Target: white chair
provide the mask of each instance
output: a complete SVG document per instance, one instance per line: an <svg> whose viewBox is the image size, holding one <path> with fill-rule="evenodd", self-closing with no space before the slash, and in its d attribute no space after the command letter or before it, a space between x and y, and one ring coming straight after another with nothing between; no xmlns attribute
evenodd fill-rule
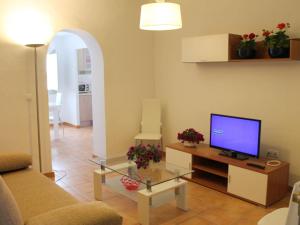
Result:
<svg viewBox="0 0 300 225"><path fill-rule="evenodd" d="M50 124L53 124L54 128L54 132L56 137L58 137L58 131L56 127L58 125L62 125L63 123L61 114L62 100L62 95L61 93L56 91L57 90L50 90L48 91L49 107L49 120ZM64 126L62 126L63 132L63 137L64 135ZM54 117L56 116L57 118Z"/></svg>
<svg viewBox="0 0 300 225"><path fill-rule="evenodd" d="M268 214L261 219L258 223L258 225L300 225L300 219L299 215L300 211L300 182L296 182L298 183L295 183L290 201L289 206L288 208L281 208L274 211Z"/></svg>
<svg viewBox="0 0 300 225"><path fill-rule="evenodd" d="M141 133L140 133L134 137L134 138L136 142L136 145L138 140L140 140L142 144L143 140L161 141L160 142L162 146L161 124L161 108L159 99L144 99L142 105L142 116L141 129Z"/></svg>

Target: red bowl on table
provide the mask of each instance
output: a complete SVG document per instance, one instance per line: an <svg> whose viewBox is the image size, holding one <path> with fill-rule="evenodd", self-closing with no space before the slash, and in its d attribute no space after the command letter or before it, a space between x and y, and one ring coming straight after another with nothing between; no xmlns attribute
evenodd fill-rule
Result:
<svg viewBox="0 0 300 225"><path fill-rule="evenodd" d="M140 183L134 180L133 180L126 176L123 176L120 180L126 189L131 191L133 190L137 190L139 188L140 184Z"/></svg>

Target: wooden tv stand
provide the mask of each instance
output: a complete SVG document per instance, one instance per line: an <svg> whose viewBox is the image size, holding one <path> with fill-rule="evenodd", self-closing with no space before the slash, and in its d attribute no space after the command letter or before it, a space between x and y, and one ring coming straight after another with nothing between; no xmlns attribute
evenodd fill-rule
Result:
<svg viewBox="0 0 300 225"><path fill-rule="evenodd" d="M219 155L220 150L211 148L206 144L199 144L196 148L184 147L182 143L177 143L166 146L166 162L193 169L194 173L185 177L186 179L221 192L235 196L253 203L268 206L285 197L288 191L289 164L285 162L281 162L281 166L273 167L267 165L265 169L261 169L246 165L250 161L266 162L266 158L254 159L240 160Z"/></svg>

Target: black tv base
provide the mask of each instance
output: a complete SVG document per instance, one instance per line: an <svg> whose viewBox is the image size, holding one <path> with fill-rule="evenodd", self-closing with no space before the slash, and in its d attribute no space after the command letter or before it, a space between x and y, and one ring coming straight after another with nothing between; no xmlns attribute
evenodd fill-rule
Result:
<svg viewBox="0 0 300 225"><path fill-rule="evenodd" d="M219 155L227 157L234 158L240 160L246 160L250 158L246 155L238 153L231 151L221 151L219 154Z"/></svg>

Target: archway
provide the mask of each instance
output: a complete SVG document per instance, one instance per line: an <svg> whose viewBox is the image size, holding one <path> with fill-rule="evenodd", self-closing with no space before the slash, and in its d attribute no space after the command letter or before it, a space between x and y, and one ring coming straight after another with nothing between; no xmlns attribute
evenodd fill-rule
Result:
<svg viewBox="0 0 300 225"><path fill-rule="evenodd" d="M100 46L96 39L92 35L85 31L77 29L63 29L56 34L53 39L53 41L56 35L62 32L72 34L77 36L83 41L87 48L88 48L91 60L91 68L92 90L91 92L92 96L92 106L93 128L92 132L93 138L93 154L106 160L106 136L105 113L105 108L104 75L104 65L103 54ZM51 49L51 42L50 42L48 50Z"/></svg>

